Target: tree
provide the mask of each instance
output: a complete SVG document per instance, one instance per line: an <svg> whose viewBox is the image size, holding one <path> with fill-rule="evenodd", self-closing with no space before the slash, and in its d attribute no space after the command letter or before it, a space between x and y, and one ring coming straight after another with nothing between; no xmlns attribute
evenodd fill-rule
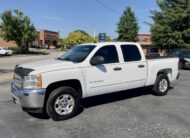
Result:
<svg viewBox="0 0 190 138"><path fill-rule="evenodd" d="M151 26L152 40L154 46L159 46L159 47L168 49L171 48L190 48L190 0L158 0L157 3L160 9L159 12L155 10L151 11L152 15L151 19L152 18L154 22Z"/></svg>
<svg viewBox="0 0 190 138"><path fill-rule="evenodd" d="M91 42L93 41L91 37L85 32L80 30L79 32L78 30L70 33L69 33L68 37L62 40L61 43L62 45L66 45L70 47L71 48L79 44Z"/></svg>
<svg viewBox="0 0 190 138"><path fill-rule="evenodd" d="M85 35L88 36L90 36L88 33L82 30L76 30L73 32L80 32Z"/></svg>
<svg viewBox="0 0 190 138"><path fill-rule="evenodd" d="M12 10L7 10L1 14L2 23L0 24L0 28L1 32L0 36L7 41L12 41L16 42L16 43L19 47L20 48L22 53L24 53L28 52L28 44L32 41L36 39L37 35L37 34L36 30L34 26L31 22L29 17L28 16L24 16L23 12L22 12L18 10L10 11Z"/></svg>
<svg viewBox="0 0 190 138"><path fill-rule="evenodd" d="M119 36L118 37L118 41L132 41L136 42L138 40L137 38L139 29L136 17L135 18L135 14L132 10L131 7L127 7L122 16L120 19L119 23L118 24L117 31Z"/></svg>

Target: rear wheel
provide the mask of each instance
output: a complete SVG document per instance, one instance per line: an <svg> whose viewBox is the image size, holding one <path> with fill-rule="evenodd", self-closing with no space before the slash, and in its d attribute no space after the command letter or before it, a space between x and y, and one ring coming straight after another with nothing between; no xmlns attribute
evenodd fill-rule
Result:
<svg viewBox="0 0 190 138"><path fill-rule="evenodd" d="M152 90L154 92L152 93L158 96L162 96L166 95L169 89L170 85L169 79L168 79L167 75L163 74L159 74L161 75L158 75L155 83Z"/></svg>
<svg viewBox="0 0 190 138"><path fill-rule="evenodd" d="M76 114L78 111L80 103L80 96L78 92L72 88L70 87L61 87L52 91L47 101L46 108L47 113L52 119L56 121L63 120L71 118L76 115Z"/></svg>
<svg viewBox="0 0 190 138"><path fill-rule="evenodd" d="M179 69L183 69L184 67L183 63L180 61L179 64Z"/></svg>

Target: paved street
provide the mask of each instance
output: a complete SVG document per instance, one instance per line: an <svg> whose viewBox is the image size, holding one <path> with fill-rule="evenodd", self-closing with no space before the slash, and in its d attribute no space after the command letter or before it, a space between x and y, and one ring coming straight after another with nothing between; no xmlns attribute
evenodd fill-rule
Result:
<svg viewBox="0 0 190 138"><path fill-rule="evenodd" d="M4 73L0 73L0 137L16 137L21 138L32 137L56 137L73 138L77 137L82 138L88 137L93 138L97 137L100 138L114 138L135 137L139 138L148 137L167 137L176 138L181 137L190 138L190 87L190 71L188 70L181 71L181 76L179 80L172 83L172 88L166 97L157 97L150 94L144 89L140 89L127 91L90 98L83 100L80 113L74 118L64 121L55 122L49 119L39 115L30 115L22 111L19 105L15 105L12 100L10 89L10 85L13 74L12 72ZM10 57L9 64L18 62L24 62L28 60L37 60L41 57L17 57L23 61L21 61L14 57ZM13 66L0 63L0 68L11 67ZM42 60L48 56L41 56ZM53 57L53 55L49 55L48 57Z"/></svg>

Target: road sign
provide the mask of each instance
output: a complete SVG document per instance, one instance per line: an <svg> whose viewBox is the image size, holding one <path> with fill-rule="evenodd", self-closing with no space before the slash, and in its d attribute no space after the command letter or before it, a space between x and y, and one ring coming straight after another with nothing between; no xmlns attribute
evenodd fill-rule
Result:
<svg viewBox="0 0 190 138"><path fill-rule="evenodd" d="M106 38L106 33L99 33L99 42L104 42Z"/></svg>

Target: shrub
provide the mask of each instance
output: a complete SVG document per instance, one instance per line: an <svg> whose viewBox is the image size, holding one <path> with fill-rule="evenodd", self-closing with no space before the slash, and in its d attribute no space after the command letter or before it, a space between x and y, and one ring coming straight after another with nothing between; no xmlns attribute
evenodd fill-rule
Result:
<svg viewBox="0 0 190 138"><path fill-rule="evenodd" d="M13 51L14 51L15 54L19 54L20 52L20 48L16 46L9 47L9 49Z"/></svg>

